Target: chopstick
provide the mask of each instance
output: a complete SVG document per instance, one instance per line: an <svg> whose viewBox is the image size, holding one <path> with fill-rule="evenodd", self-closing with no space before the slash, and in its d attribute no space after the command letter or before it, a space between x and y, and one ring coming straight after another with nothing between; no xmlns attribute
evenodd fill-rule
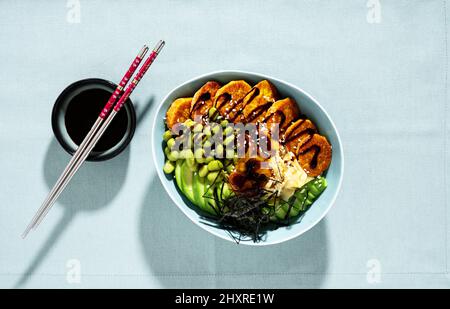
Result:
<svg viewBox="0 0 450 309"><path fill-rule="evenodd" d="M62 184L58 191L56 192L54 197L48 202L48 204L39 217L33 226L33 230L37 228L40 223L48 212L56 200L63 191L71 179L75 174L81 166L89 154L95 146L113 119L123 106L126 101L137 85L149 68L157 56L164 45L164 41L159 41L136 75L135 77L127 88L122 96L116 104L111 112L105 121L100 128L95 134L91 142L83 153L81 157L75 164L75 165L67 177L66 181Z"/></svg>
<svg viewBox="0 0 450 309"><path fill-rule="evenodd" d="M75 163L73 167L53 196L49 200L42 211L38 215L32 227L34 230L38 226L50 209L56 200L65 188L73 176L85 160L105 131L117 113L122 107L128 98L148 69L156 57L163 46L165 42L160 41L147 59L130 85L129 84L123 95L116 104L114 108L111 112L98 131L96 132L91 141L83 152L81 156Z"/></svg>
<svg viewBox="0 0 450 309"><path fill-rule="evenodd" d="M129 68L122 78L119 84L114 91L103 108L94 124L82 142L79 146L64 170L41 206L31 221L22 235L24 239L26 236L33 227L38 218L38 216L43 210L70 171L76 162L81 156L94 135L112 108L117 99L123 92L124 88L135 72L147 52L149 48L145 44L133 61Z"/></svg>
<svg viewBox="0 0 450 309"><path fill-rule="evenodd" d="M110 113L109 112L111 109L118 96L122 93L124 87L135 71L148 49L145 45L138 55L130 68L127 72L111 98L105 106L93 127L82 143L83 147L80 151L81 145L74 156L53 188L49 195L40 208L22 235L24 239L31 229L35 229L39 225L54 203L70 181L97 143L115 116L120 110L150 66L153 62L164 45L164 41L159 41L133 80ZM109 113L109 116L105 119Z"/></svg>

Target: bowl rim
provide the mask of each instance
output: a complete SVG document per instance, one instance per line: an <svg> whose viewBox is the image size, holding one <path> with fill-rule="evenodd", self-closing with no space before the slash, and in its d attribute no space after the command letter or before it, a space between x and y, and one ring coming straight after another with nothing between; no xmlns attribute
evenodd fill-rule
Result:
<svg viewBox="0 0 450 309"><path fill-rule="evenodd" d="M162 170L158 166L156 159L156 147L154 147L156 142L156 135L157 117L163 105L174 92L183 87L198 80L206 78L214 79L213 75L222 74L229 74L252 75L257 76L270 81L275 81L293 88L302 93L315 103L328 119L336 135L339 146L339 153L341 157L341 163L339 173L339 177L336 189L331 199L326 208L318 218L307 225L302 229L293 234L268 243L264 241L258 242L240 242L239 244L250 246L266 246L278 244L288 241L300 236L308 231L318 224L328 213L334 204L341 189L344 175L344 154L341 137L332 119L328 113L313 96L301 88L288 82L268 75L255 72L239 70L219 70L199 75L184 82L173 88L160 102L155 112L153 120L151 140L152 154L154 165L160 181L174 204L196 225L208 232L222 239L236 243L233 239L213 230L209 230L191 217L185 208L190 208L185 205L185 207L180 206L173 196L169 192L171 191L163 180L165 177Z"/></svg>

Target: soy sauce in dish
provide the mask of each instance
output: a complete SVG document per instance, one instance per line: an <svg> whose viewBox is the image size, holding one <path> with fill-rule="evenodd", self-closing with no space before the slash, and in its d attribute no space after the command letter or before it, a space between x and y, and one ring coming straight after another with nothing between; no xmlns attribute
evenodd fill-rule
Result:
<svg viewBox="0 0 450 309"><path fill-rule="evenodd" d="M111 95L111 93L103 89L87 89L76 95L70 102L65 113L65 124L68 134L75 144L80 145L87 134L98 117L100 112ZM121 110L115 117L93 150L96 152L102 152L110 149L119 143L126 133L128 122L127 116L125 111Z"/></svg>

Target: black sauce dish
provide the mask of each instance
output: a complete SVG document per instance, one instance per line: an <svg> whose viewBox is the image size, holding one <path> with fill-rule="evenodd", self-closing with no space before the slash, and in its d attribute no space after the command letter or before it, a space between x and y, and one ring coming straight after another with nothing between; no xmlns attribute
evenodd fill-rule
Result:
<svg viewBox="0 0 450 309"><path fill-rule="evenodd" d="M73 155L77 148L89 131L99 115L102 109L118 85L106 80L95 78L91 78L78 81L73 83L63 90L55 102L52 113L52 128L56 138L60 144L69 154ZM132 103L129 98L111 123L97 144L87 158L88 161L101 161L110 159L121 153L129 144L134 134L136 126L136 114Z"/></svg>

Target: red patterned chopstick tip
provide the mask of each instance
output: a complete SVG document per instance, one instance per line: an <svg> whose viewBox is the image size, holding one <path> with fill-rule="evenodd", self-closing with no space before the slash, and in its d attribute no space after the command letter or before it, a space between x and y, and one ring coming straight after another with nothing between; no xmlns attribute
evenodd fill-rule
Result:
<svg viewBox="0 0 450 309"><path fill-rule="evenodd" d="M117 112L122 108L128 98L147 71L158 55L165 43L164 41L159 41L158 43L146 60L140 69L131 83L127 88L122 96L114 107L114 110Z"/></svg>
<svg viewBox="0 0 450 309"><path fill-rule="evenodd" d="M102 110L99 116L100 118L105 119L111 109L119 96L123 93L124 88L135 72L145 55L148 50L148 46L144 46L140 52L136 57L125 74L117 87Z"/></svg>

